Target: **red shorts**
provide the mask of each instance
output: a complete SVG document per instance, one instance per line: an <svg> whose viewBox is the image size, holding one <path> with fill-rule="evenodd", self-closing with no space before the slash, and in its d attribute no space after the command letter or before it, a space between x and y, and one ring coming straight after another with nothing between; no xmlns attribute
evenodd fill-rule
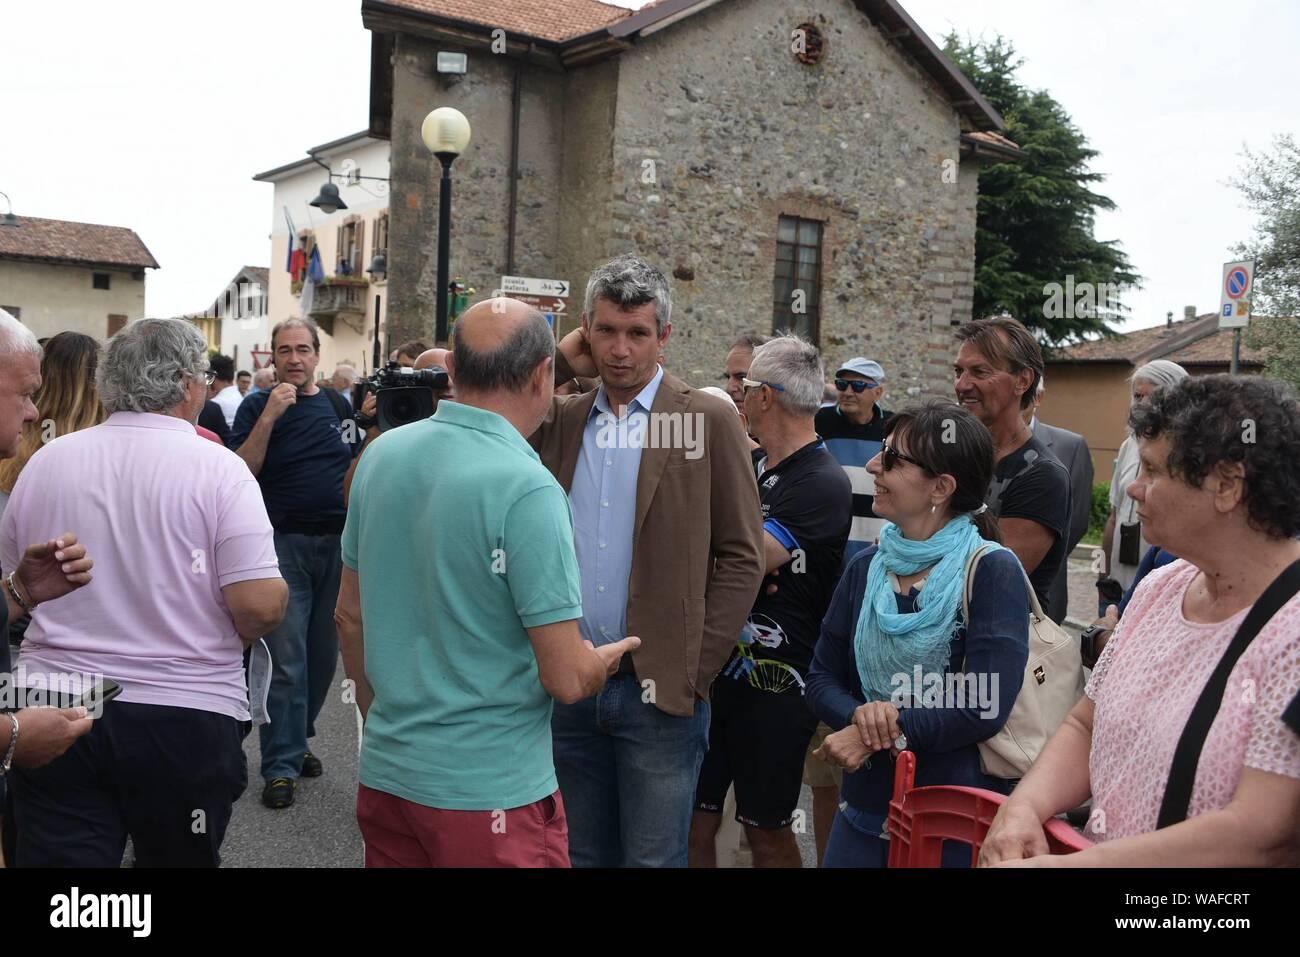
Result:
<svg viewBox="0 0 1300 957"><path fill-rule="evenodd" d="M365 844L365 867L427 867L450 868L496 867L569 868L567 823L559 790L529 805L506 810L482 811L448 810L429 807L358 784L357 819Z"/></svg>

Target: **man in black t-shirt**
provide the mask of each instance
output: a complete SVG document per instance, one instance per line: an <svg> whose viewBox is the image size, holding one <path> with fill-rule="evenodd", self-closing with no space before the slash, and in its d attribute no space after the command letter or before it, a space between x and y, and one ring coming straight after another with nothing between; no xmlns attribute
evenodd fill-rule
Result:
<svg viewBox="0 0 1300 957"><path fill-rule="evenodd" d="M1022 324L1009 317L996 317L968 322L955 335L962 346L954 363L956 397L961 405L982 421L992 435L996 470L985 501L997 518L1004 545L1014 551L1027 572L1044 612L1057 623L1064 618L1067 609L1053 607L1049 594L1051 584L1066 555L1071 509L1071 485L1068 471L1034 435L1022 417L1022 411L1031 404L1043 372L1042 353L1036 340Z"/></svg>
<svg viewBox="0 0 1300 957"><path fill-rule="evenodd" d="M315 722L331 687L339 651L333 615L340 587L341 565L340 538L346 514L343 492L344 477L361 443L354 412L336 391L315 385L314 374L320 358L319 330L313 320L293 318L277 324L270 339L279 383L271 391L250 395L239 405L229 443L259 482L272 526L280 572L290 589L288 608L281 624L265 637L274 666L266 703L269 722L259 727L264 805L277 810L294 804L297 778L321 776L321 762L308 748Z"/></svg>
<svg viewBox="0 0 1300 957"><path fill-rule="evenodd" d="M760 589L735 652L713 684L709 748L700 771L690 842L691 866L714 866L714 841L727 788L735 782L737 820L745 826L756 867L800 866L800 855L791 828L799 798L805 751L818 722L803 700L804 682L824 615L837 582L852 515L852 489L845 472L818 437L812 424L823 390L822 365L815 347L795 337L780 337L756 349L745 386L745 410L751 427L764 447L753 453L764 522L765 563L768 576Z"/></svg>

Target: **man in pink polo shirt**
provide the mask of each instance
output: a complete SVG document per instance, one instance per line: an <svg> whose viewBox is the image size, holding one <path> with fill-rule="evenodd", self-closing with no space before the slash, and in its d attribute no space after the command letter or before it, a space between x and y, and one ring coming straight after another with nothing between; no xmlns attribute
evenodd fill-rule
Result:
<svg viewBox="0 0 1300 957"><path fill-rule="evenodd" d="M110 339L100 365L100 392L109 418L99 426L57 438L37 452L24 469L0 524L0 565L14 568L21 543L48 538L49 529L74 528L95 559L95 583L34 611L15 670L27 680L57 674L104 675L124 688L87 735L45 768L14 771L11 782L18 824L18 866L119 866L128 833L134 844L137 866L216 866L233 802L245 789L247 778L239 723L249 719L242 650L280 623L287 600L259 487L240 457L197 436L194 425L208 388L206 343L193 324L173 319L141 319Z"/></svg>

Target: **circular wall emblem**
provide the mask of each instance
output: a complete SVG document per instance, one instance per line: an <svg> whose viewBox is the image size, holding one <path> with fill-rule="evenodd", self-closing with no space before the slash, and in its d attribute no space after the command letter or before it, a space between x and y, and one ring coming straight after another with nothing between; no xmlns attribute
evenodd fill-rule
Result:
<svg viewBox="0 0 1300 957"><path fill-rule="evenodd" d="M791 42L791 50L797 60L808 65L815 64L821 60L825 51L825 39L817 26L811 23L802 23L792 31Z"/></svg>

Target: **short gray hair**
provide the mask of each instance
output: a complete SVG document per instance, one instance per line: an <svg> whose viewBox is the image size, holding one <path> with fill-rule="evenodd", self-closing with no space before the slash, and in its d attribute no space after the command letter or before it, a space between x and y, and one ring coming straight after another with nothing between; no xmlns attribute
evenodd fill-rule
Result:
<svg viewBox="0 0 1300 957"><path fill-rule="evenodd" d="M194 323L180 319L159 319L143 318L130 323L108 341L98 372L101 401L107 412L166 413L183 401L186 376L201 376L208 368L207 342Z"/></svg>
<svg viewBox="0 0 1300 957"><path fill-rule="evenodd" d="M662 337L671 320L672 301L669 283L661 271L644 259L630 254L620 256L599 267L591 274L585 291L584 310L589 320L594 316L595 300L604 299L626 310L654 302L658 338Z"/></svg>
<svg viewBox="0 0 1300 957"><path fill-rule="evenodd" d="M336 376L342 373L344 378L349 382L354 382L357 377L357 372L354 366L349 363L341 363L336 366L334 373Z"/></svg>
<svg viewBox="0 0 1300 957"><path fill-rule="evenodd" d="M486 392L500 391L519 392L524 388L539 364L548 358L553 358L556 347L555 337L549 325L539 311L529 308L525 317L513 334L491 351L479 352L472 349L464 340L461 322L453 325L453 356L456 376L455 381L458 390Z"/></svg>
<svg viewBox="0 0 1300 957"><path fill-rule="evenodd" d="M0 309L0 356L29 354L42 358L43 350L35 334L26 326L5 310Z"/></svg>
<svg viewBox="0 0 1300 957"><path fill-rule="evenodd" d="M749 378L783 386L784 391L775 391L777 402L793 415L813 417L820 408L824 391L824 366L817 348L805 339L795 335L775 337L755 350L751 363Z"/></svg>
<svg viewBox="0 0 1300 957"><path fill-rule="evenodd" d="M1158 359L1147 363L1140 367L1131 375L1130 382L1144 381L1158 388L1175 384L1187 378L1189 374L1182 366L1169 360Z"/></svg>
<svg viewBox="0 0 1300 957"><path fill-rule="evenodd" d="M265 367L257 370L253 373L252 380L254 386L258 388L267 388L274 382L275 374L274 369Z"/></svg>

